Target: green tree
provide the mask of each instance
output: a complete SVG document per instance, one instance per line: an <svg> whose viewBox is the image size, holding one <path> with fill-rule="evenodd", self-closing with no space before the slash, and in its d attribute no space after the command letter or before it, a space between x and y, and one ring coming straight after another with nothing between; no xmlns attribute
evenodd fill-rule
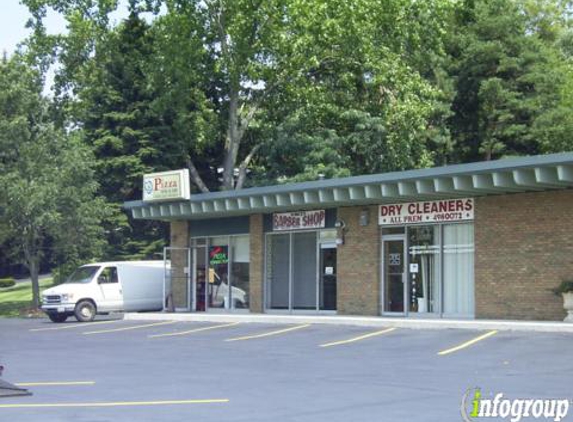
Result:
<svg viewBox="0 0 573 422"><path fill-rule="evenodd" d="M141 181L144 174L184 166L186 149L182 143L174 139L171 123L154 107L153 102L156 96L145 73L145 63L151 60L153 43L149 33L149 25L133 10L129 17L108 33L101 42L92 63L86 64L93 69L78 96L78 120L81 124L86 141L96 156L95 172L100 186L99 192L114 206L115 211L105 225L109 242L108 256L135 259L145 258L159 251L166 239L165 225L157 222L137 221L127 218L121 209L123 201L141 199Z"/></svg>
<svg viewBox="0 0 573 422"><path fill-rule="evenodd" d="M454 160L461 161L489 160L504 155L519 155L562 150L571 120L566 117L567 87L571 85L571 64L558 46L567 37L568 31L566 2L554 0L523 0L518 2L510 0L467 0L458 11L457 20L450 35L449 51L451 58L450 74L455 80L456 93L452 106L451 131L457 146Z"/></svg>
<svg viewBox="0 0 573 422"><path fill-rule="evenodd" d="M32 282L34 307L39 306L39 292L38 275L41 261L49 254L63 264L79 259L91 259L99 255L102 247L100 221L106 210L104 201L94 195L97 186L93 179L92 158L91 152L75 134L69 134L55 128L51 120L48 101L42 96L42 84L38 74L25 63L20 55L14 55L9 59L5 56L0 62L0 182L4 188L0 193L0 217L3 226L7 228L14 255L29 269Z"/></svg>
<svg viewBox="0 0 573 422"><path fill-rule="evenodd" d="M442 37L454 4L448 0L421 2L410 0L394 0L381 4L364 0L350 3L343 1L227 0L193 1L183 0L133 2L129 2L132 10L164 11L154 19L144 45L152 49L151 57L140 68L155 97L153 104L173 130L175 151L186 159L196 186L201 190L242 188L247 182L247 170L253 170L251 183L273 182L266 174L280 176L277 166L280 162L265 160L275 148L282 150L279 139L289 142L293 137L308 143L331 131L345 140L336 153L343 158L350 151L366 151L373 135L361 129L354 116L374 128L379 149L375 156L393 156L386 151L402 151L413 156L392 165L363 167L351 165L352 156L345 159L347 173L374 171L378 168L396 168L425 166L433 162L433 152L429 148L448 148L449 132L438 128L448 111L443 105L446 96L424 77L433 73L442 53ZM47 40L41 22L46 6L51 5L68 19L71 29L68 36L53 40L61 48L56 50L63 65L60 86L77 93L89 88L91 74L97 74L110 30L105 16L118 4L111 1L94 3L86 0L56 1L27 1L35 20L37 39ZM307 168L333 165L321 160L331 158L315 154ZM288 177L292 170L283 166L282 176ZM290 148L298 158L301 151ZM50 42L35 42L42 47ZM361 142L356 148L347 144ZM343 113L349 117L339 121Z"/></svg>

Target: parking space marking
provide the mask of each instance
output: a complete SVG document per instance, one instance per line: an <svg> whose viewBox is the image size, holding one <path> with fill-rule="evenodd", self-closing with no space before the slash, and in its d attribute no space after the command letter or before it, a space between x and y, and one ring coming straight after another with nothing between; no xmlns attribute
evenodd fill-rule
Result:
<svg viewBox="0 0 573 422"><path fill-rule="evenodd" d="M197 399L193 400L177 400L155 401L114 402L72 403L49 403L27 404L0 404L0 409L11 408L63 408L86 407L110 407L133 406L146 406L169 405L196 404L205 404L228 403L230 399Z"/></svg>
<svg viewBox="0 0 573 422"><path fill-rule="evenodd" d="M312 324L304 324L297 326L279 330L253 335L239 337L227 339L225 340L226 342L239 341L254 339L277 335L297 330L309 327Z"/></svg>
<svg viewBox="0 0 573 422"><path fill-rule="evenodd" d="M47 331L60 330L76 328L83 327L81 328L86 328L86 325L97 325L113 323L120 322L124 320L112 320L110 321L103 321L84 323L80 323L80 322L57 326L58 327L38 328L28 330L31 332Z"/></svg>
<svg viewBox="0 0 573 422"><path fill-rule="evenodd" d="M396 328L387 328L382 330L369 333L356 337L348 339L322 344L318 346L323 348L347 344L367 339L373 337L389 333L396 330Z"/></svg>
<svg viewBox="0 0 573 422"><path fill-rule="evenodd" d="M107 333L116 332L126 331L157 326L172 324L176 323L178 321L164 321L162 322L154 323L135 326L125 327L113 329L92 331L82 333L82 334L87 335Z"/></svg>
<svg viewBox="0 0 573 422"><path fill-rule="evenodd" d="M239 322L234 322L232 323L215 325L213 326L203 327L185 331L176 332L161 334L152 335L148 335L149 338L157 338L175 336L181 336L194 333L223 328L228 327L235 326L239 324Z"/></svg>
<svg viewBox="0 0 573 422"><path fill-rule="evenodd" d="M53 386L65 386L88 385L95 385L95 381L66 381L62 382L31 382L15 383L16 386L20 387Z"/></svg>
<svg viewBox="0 0 573 422"><path fill-rule="evenodd" d="M463 343L457 346L437 352L439 353L437 354L441 356L446 355L461 350L470 346L476 343L492 336L498 333L498 331L497 330L493 330L488 332L473 339Z"/></svg>

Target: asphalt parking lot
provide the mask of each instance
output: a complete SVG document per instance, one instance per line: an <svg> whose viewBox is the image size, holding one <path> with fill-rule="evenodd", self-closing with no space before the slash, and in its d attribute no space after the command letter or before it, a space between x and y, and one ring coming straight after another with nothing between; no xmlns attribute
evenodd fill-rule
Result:
<svg viewBox="0 0 573 422"><path fill-rule="evenodd" d="M27 387L34 395L0 399L0 422L70 421L87 422L122 421L353 421L460 421L462 396L469 389L479 387L484 397L501 393L510 398L572 398L573 338L571 334L498 331L379 329L361 327L308 324L275 325L258 323L158 322L102 320L87 324L72 322L55 324L43 319L32 320L0 319L0 361L6 368L3 379ZM572 408L564 420L573 420Z"/></svg>

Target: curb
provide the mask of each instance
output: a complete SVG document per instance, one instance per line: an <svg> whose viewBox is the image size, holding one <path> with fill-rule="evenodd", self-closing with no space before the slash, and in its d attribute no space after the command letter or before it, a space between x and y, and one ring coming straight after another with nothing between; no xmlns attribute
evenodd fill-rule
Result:
<svg viewBox="0 0 573 422"><path fill-rule="evenodd" d="M573 324L561 322L526 321L490 320L462 320L440 319L410 319L404 318L370 317L322 316L261 314L174 313L164 313L124 313L124 320L141 321L161 321L165 320L187 322L209 322L228 323L233 322L279 324L299 324L303 323L333 325L345 325L371 327L390 327L414 329L430 329L434 330L447 329L518 331L565 333L573 333Z"/></svg>

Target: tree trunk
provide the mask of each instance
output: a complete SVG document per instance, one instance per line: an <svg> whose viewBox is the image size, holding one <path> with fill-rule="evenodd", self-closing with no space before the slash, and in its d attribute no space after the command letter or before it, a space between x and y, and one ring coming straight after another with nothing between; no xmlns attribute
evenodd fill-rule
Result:
<svg viewBox="0 0 573 422"><path fill-rule="evenodd" d="M234 189L234 175L235 165L237 158L240 141L239 120L239 109L238 105L239 101L237 88L231 85L228 122L227 136L224 161L223 166L223 190L230 190Z"/></svg>
<svg viewBox="0 0 573 422"><path fill-rule="evenodd" d="M31 258L29 264L29 268L32 287L32 303L34 308L37 309L40 307L40 302L39 279L39 268L38 261L40 261L35 258Z"/></svg>

